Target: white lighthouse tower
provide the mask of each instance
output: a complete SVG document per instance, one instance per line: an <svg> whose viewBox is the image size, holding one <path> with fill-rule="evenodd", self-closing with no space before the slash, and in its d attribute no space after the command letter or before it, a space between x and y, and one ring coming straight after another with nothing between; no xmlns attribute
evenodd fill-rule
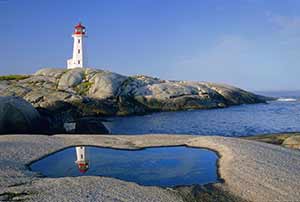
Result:
<svg viewBox="0 0 300 202"><path fill-rule="evenodd" d="M85 173L88 170L89 166L89 161L87 160L87 156L85 151L85 147L81 146L77 146L79 147L76 147L76 152L77 160L74 162L77 164L78 168L81 173Z"/></svg>
<svg viewBox="0 0 300 202"><path fill-rule="evenodd" d="M86 30L84 26L80 23L79 24L75 26L75 30L72 36L74 38L73 49L73 57L67 61L67 67L68 69L77 68L81 68L85 67L84 54L84 39L86 36Z"/></svg>

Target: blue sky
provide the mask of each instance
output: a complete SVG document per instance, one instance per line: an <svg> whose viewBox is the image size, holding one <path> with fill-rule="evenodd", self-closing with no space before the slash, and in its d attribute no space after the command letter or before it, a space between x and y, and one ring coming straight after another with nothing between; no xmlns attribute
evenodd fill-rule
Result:
<svg viewBox="0 0 300 202"><path fill-rule="evenodd" d="M67 0L0 0L0 43L2 51L0 51L0 74L15 74L32 73L43 67L66 67L66 60L71 57L72 49L72 41L71 34L76 23L80 21L87 27L88 37L86 41L88 62L88 66L112 71L127 75L138 74L145 74L166 79L208 81L232 84L250 90L300 90L300 0L147 0L89 0L85 1Z"/></svg>

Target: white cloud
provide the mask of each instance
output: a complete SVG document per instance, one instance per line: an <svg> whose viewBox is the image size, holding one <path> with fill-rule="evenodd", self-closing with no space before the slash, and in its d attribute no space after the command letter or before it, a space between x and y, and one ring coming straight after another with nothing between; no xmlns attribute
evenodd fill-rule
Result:
<svg viewBox="0 0 300 202"><path fill-rule="evenodd" d="M250 89L297 89L298 80L297 75L299 75L300 69L296 67L299 66L300 48L300 17L294 16L295 17L277 15L267 12L263 23L269 23L265 34L251 38L241 35L229 35L221 37L207 49L199 47L199 51L190 55L179 58L174 69L174 73L181 71L180 77L173 76L177 79L181 79L204 80L227 83Z"/></svg>
<svg viewBox="0 0 300 202"><path fill-rule="evenodd" d="M270 12L266 12L266 15L268 20L272 25L275 29L273 33L278 39L279 43L282 45L297 45L297 47L299 47L300 41L300 16L290 16L276 15Z"/></svg>

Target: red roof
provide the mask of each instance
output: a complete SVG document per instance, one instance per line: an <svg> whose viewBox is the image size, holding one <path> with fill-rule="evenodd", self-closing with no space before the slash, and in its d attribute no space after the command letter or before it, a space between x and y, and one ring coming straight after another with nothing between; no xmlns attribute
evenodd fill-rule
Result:
<svg viewBox="0 0 300 202"><path fill-rule="evenodd" d="M78 163L78 168L81 173L85 173L88 169L89 167L87 162L78 162L77 165Z"/></svg>
<svg viewBox="0 0 300 202"><path fill-rule="evenodd" d="M75 26L76 30L78 28L80 28L84 29L85 28L81 23L77 23L79 24Z"/></svg>

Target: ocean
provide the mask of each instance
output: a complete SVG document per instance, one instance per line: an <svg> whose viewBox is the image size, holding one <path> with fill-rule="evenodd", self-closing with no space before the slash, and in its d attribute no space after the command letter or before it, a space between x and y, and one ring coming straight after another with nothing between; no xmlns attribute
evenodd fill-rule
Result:
<svg viewBox="0 0 300 202"><path fill-rule="evenodd" d="M167 112L155 113L141 116L115 117L109 119L109 122L104 123L113 134L129 134L133 135L144 134L181 134L204 135L235 136L249 136L261 134L288 132L300 132L300 91L287 91L279 92L257 92L262 95L277 97L277 101L271 101L266 104L255 104L235 106L219 109L182 111L178 112Z"/></svg>

